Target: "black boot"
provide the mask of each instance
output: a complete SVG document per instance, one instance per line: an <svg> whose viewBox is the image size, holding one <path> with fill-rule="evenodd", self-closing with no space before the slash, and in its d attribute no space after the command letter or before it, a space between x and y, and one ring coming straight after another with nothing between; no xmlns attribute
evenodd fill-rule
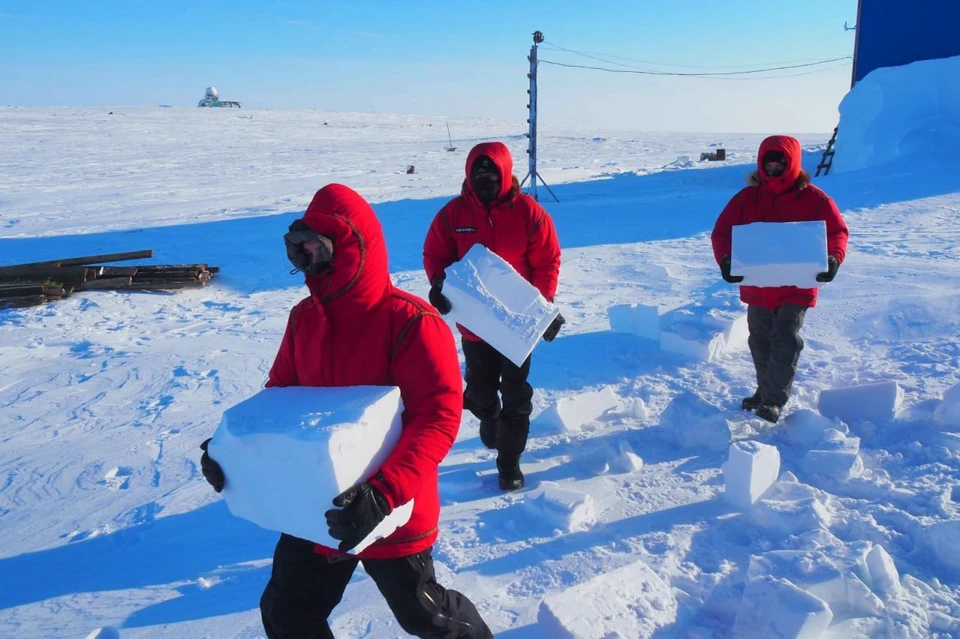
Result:
<svg viewBox="0 0 960 639"><path fill-rule="evenodd" d="M757 409L762 403L762 400L758 389L752 396L744 398L741 403L741 408L744 410L752 411Z"/></svg>
<svg viewBox="0 0 960 639"><path fill-rule="evenodd" d="M777 423L780 417L781 407L773 404L761 404L756 410L756 416L772 423Z"/></svg>
<svg viewBox="0 0 960 639"><path fill-rule="evenodd" d="M499 485L502 490L509 491L521 490L524 486L524 477L520 469L519 460L507 462L502 461L498 456L497 466L499 477Z"/></svg>
<svg viewBox="0 0 960 639"><path fill-rule="evenodd" d="M495 418L481 420L479 428L479 434L481 441L486 448L491 449L497 449L497 433L499 426L499 417Z"/></svg>

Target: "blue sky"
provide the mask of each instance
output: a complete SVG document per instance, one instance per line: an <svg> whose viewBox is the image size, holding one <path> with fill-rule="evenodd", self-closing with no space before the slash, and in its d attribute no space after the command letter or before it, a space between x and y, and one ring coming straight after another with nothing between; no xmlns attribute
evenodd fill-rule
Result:
<svg viewBox="0 0 960 639"><path fill-rule="evenodd" d="M824 59L853 53L853 32L843 32L843 21L856 22L856 0L809 0L803 4L749 0L695 0L504 2L418 2L269 0L133 2L120 1L0 0L0 105L116 105L149 104L194 105L207 85L217 85L223 98L241 100L247 108L313 108L525 120L527 56L534 29L544 31L547 41L567 48L648 61L626 63L661 70L683 70ZM830 131L836 123L836 106L849 86L850 66L812 74L773 80L735 81L616 74L540 65L540 115L544 124L646 130L701 131ZM604 66L611 65L543 47L539 57L559 62Z"/></svg>

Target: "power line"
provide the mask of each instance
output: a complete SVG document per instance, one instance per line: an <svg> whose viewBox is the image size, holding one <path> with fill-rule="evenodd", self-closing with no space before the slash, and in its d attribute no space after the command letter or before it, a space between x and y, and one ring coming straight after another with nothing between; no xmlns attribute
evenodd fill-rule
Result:
<svg viewBox="0 0 960 639"><path fill-rule="evenodd" d="M784 77L792 77L825 71L846 66L847 63L833 67L818 69L795 74L785 74L769 76L740 77L753 74L818 66L842 60L850 60L850 56L805 64L727 73L687 73L632 69L616 69L594 66L562 63L544 59L539 59L540 63L569 68L603 71L604 72L665 77L687 77L722 80L746 80L769 79Z"/></svg>
<svg viewBox="0 0 960 639"><path fill-rule="evenodd" d="M816 66L853 58L848 55L823 60L807 61L797 60L781 63L768 63L760 68L738 71L712 72L702 71L685 73L681 72L664 71L639 67L618 62L607 58L616 58L660 66L683 68L734 68L753 67L759 65L740 65L736 67L700 67L685 65L675 65L634 59L625 57L606 54L602 57L585 52L567 48L546 41L543 45L548 45L554 50L562 51L603 62L636 70L639 73L650 75L666 75L699 77L743 75ZM614 72L618 70L602 69ZM578 65L568 65L574 68Z"/></svg>

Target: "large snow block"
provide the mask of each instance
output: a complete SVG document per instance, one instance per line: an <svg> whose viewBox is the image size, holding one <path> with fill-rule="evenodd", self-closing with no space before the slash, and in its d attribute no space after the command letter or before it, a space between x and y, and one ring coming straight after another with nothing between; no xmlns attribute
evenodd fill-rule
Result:
<svg viewBox="0 0 960 639"><path fill-rule="evenodd" d="M732 226L732 237L731 274L745 277L741 285L766 287L795 286L803 288L811 288L819 286L816 280L817 274L827 271L827 246L825 221L769 223L763 222Z"/></svg>
<svg viewBox="0 0 960 639"><path fill-rule="evenodd" d="M939 425L949 429L960 430L960 383L949 389L944 393L942 401L937 407L934 412L934 421Z"/></svg>
<svg viewBox="0 0 960 639"><path fill-rule="evenodd" d="M867 422L884 423L893 421L903 401L903 391L897 382L891 381L821 391L819 398L818 409L821 414L830 418L838 418L848 423Z"/></svg>
<svg viewBox="0 0 960 639"><path fill-rule="evenodd" d="M762 528L788 535L793 535L828 528L832 520L832 516L825 506L820 492L811 486L800 483L790 471L784 473L754 505L748 512L749 517Z"/></svg>
<svg viewBox="0 0 960 639"><path fill-rule="evenodd" d="M960 573L960 520L950 520L935 524L927 530L927 543L938 561L953 571Z"/></svg>
<svg viewBox="0 0 960 639"><path fill-rule="evenodd" d="M811 449L824 440L825 434L828 430L837 429L837 424L833 421L810 409L803 408L792 412L784 419L782 432L784 437L790 445L803 449Z"/></svg>
<svg viewBox="0 0 960 639"><path fill-rule="evenodd" d="M231 512L264 528L285 533L334 548L339 542L329 537L324 512L332 507L331 500L346 488L365 480L377 470L389 456L400 437L402 406L399 389L392 387L343 387L337 388L292 387L265 389L225 412L207 451L223 468L227 483L222 493ZM353 552L359 552L380 538L386 537L409 520L413 507L413 501L397 508Z"/></svg>
<svg viewBox="0 0 960 639"><path fill-rule="evenodd" d="M711 361L724 354L743 348L747 344L748 334L746 314L741 307L723 308L694 303L668 312L661 316L660 329L660 340L661 350L702 361Z"/></svg>
<svg viewBox="0 0 960 639"><path fill-rule="evenodd" d="M575 432L581 429L583 425L596 420L608 411L618 407L618 397L611 387L607 386L599 390L583 393L561 398L546 408L536 419L537 423L560 432Z"/></svg>
<svg viewBox="0 0 960 639"><path fill-rule="evenodd" d="M608 316L611 328L614 332L634 334L642 338L658 342L660 341L660 320L658 307L639 304L626 304L613 306L608 309Z"/></svg>
<svg viewBox="0 0 960 639"><path fill-rule="evenodd" d="M764 576L751 579L745 589L741 606L731 634L740 639L769 639L773 637L780 639L818 639L827 628L832 620L833 614L828 605L817 597L799 588L788 580Z"/></svg>
<svg viewBox="0 0 960 639"><path fill-rule="evenodd" d="M622 440L615 447L608 442L590 450L580 458L580 465L593 475L600 475L608 473L631 473L641 470L643 466L643 460L633 450L628 441Z"/></svg>
<svg viewBox="0 0 960 639"><path fill-rule="evenodd" d="M778 448L753 441L734 442L730 447L728 460L722 465L725 484L725 496L728 501L741 508L749 508L769 489L778 478L780 469L780 457Z"/></svg>
<svg viewBox="0 0 960 639"><path fill-rule="evenodd" d="M639 561L601 575L561 592L548 594L539 605L538 625L542 635L554 639L605 639L616 637L643 639L655 636L659 629L675 623L677 618L677 602L669 586L644 562Z"/></svg>
<svg viewBox="0 0 960 639"><path fill-rule="evenodd" d="M718 451L726 450L729 445L731 436L729 424L723 411L695 394L685 391L673 399L660 416L660 424L676 445L682 448L705 448Z"/></svg>
<svg viewBox="0 0 960 639"><path fill-rule="evenodd" d="M568 532L584 530L596 523L596 514L593 500L590 495L562 487L554 482L544 481L538 488L527 495L524 501L525 505L539 521L546 521L555 528Z"/></svg>
<svg viewBox="0 0 960 639"><path fill-rule="evenodd" d="M892 558L882 546L874 545L860 558L859 567L868 585L876 592L886 595L897 593L901 588L899 573Z"/></svg>
<svg viewBox="0 0 960 639"><path fill-rule="evenodd" d="M477 335L517 365L521 366L560 311L550 303L505 260L480 244L475 244L461 260L447 269L443 289L452 306L450 318Z"/></svg>
<svg viewBox="0 0 960 639"><path fill-rule="evenodd" d="M864 465L859 453L860 441L859 437L851 437L833 428L829 428L824 431L822 440L814 449L807 452L802 461L803 468L808 474L844 481L861 475L864 470Z"/></svg>

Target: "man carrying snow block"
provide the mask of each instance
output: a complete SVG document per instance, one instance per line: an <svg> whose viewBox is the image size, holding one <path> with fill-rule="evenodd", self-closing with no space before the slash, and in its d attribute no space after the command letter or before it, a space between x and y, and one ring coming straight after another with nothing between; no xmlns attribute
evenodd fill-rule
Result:
<svg viewBox="0 0 960 639"><path fill-rule="evenodd" d="M828 270L816 276L818 282L832 282L846 254L848 230L834 201L821 190L811 184L809 174L801 168L802 150L799 141L789 136L770 136L762 142L758 154L758 170L750 174L747 186L737 193L720 214L712 234L713 250L724 280L730 283L740 283L744 277L731 275L732 227L759 222L783 222L824 221L826 225ZM799 334L806 310L815 306L818 288L740 286L740 298L748 307L749 346L757 374L757 392L741 401L743 410L755 410L757 416L774 423L778 421L781 410L789 398L803 341Z"/></svg>
<svg viewBox="0 0 960 639"><path fill-rule="evenodd" d="M266 387L398 386L404 407L400 439L390 456L369 479L339 494L325 514L330 536L342 542L335 549L283 534L275 550L272 574L260 602L263 624L268 638L333 637L327 619L340 600L359 560L376 584L405 632L420 637L493 638L470 599L436 582L431 552L439 530L438 466L455 441L462 415L461 383L455 343L447 325L425 301L395 288L390 280L385 242L380 224L368 203L350 188L332 183L317 192L303 218L294 222L285 238L289 259L305 276L311 295L294 306ZM345 555L371 532L395 507L412 501L415 505L408 523L356 555ZM204 475L219 493L229 479L205 451L201 461Z"/></svg>
<svg viewBox="0 0 960 639"><path fill-rule="evenodd" d="M561 253L552 218L532 197L521 193L518 179L512 174L513 162L508 148L501 141L476 145L468 155L461 195L445 205L432 222L424 244L424 266L431 285L429 300L441 314L450 313L451 303L442 292L446 268L463 258L474 244L480 244L501 257L538 290L548 302L553 302L558 283ZM480 420L480 437L485 447L498 450L497 465L501 490L518 490L525 482L518 463L528 438L533 391L528 379L531 364L529 356L520 367L463 327L458 326L462 336L462 346L466 364L463 405ZM555 338L565 320L559 315L546 330L542 338L549 343Z"/></svg>

